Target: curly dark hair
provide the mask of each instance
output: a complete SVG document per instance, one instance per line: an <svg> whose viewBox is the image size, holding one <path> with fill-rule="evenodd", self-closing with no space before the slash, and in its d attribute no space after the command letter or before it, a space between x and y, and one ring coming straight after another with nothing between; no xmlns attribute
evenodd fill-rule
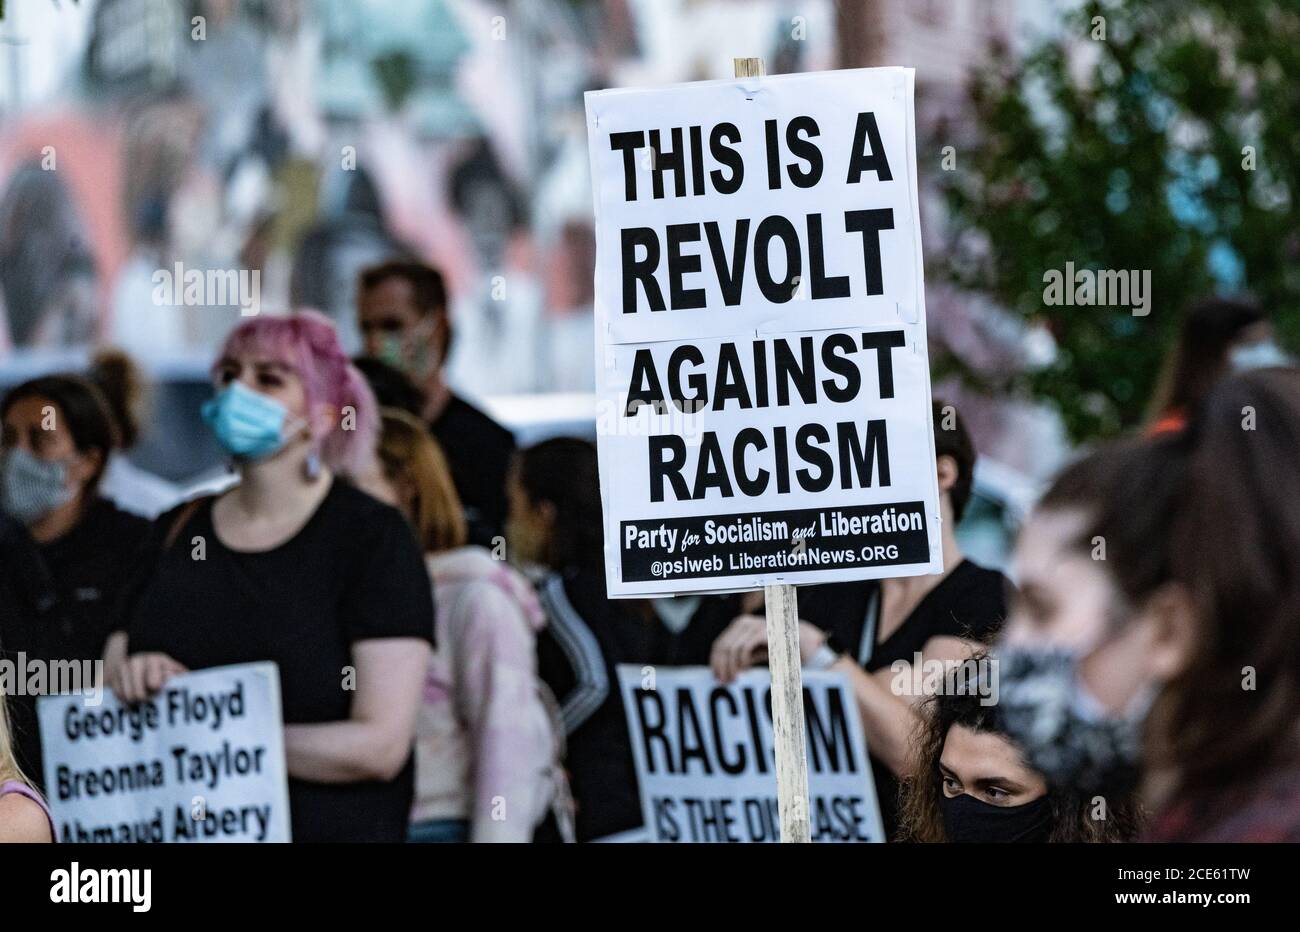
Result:
<svg viewBox="0 0 1300 932"><path fill-rule="evenodd" d="M987 654L980 653L964 670L981 672L968 674L965 680L958 680L952 694L945 693L932 696L922 705L922 722L913 736L912 749L913 761L912 776L902 781L901 792L899 840L926 843L946 842L941 806L942 780L939 764L949 732L956 725L975 732L993 734L1011 741L1005 730L996 704L985 704L983 697L990 693L981 681L971 681L972 676L985 677ZM1100 800L1062 791L1048 790L1051 809L1051 829L1047 839L1049 843L1096 843L1129 841L1137 836L1143 824L1141 809L1134 795ZM1094 818L1094 809L1104 801L1104 818Z"/></svg>

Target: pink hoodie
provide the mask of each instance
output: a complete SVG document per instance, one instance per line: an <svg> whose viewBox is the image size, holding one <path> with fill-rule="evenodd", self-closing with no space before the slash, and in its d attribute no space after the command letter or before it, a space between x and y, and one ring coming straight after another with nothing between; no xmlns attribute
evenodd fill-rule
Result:
<svg viewBox="0 0 1300 932"><path fill-rule="evenodd" d="M426 558L434 584L437 647L427 675L416 735L416 790L412 821L464 818L471 822L471 842L528 842L555 797L562 774L559 744L536 668L535 634L546 622L532 587L520 574L481 547L466 547Z"/></svg>

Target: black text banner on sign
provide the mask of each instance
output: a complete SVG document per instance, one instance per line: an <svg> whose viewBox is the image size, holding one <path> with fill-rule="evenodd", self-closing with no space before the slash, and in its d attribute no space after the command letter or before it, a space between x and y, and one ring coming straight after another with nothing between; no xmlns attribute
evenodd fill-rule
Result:
<svg viewBox="0 0 1300 932"><path fill-rule="evenodd" d="M697 83L661 89L595 91L586 97L597 234L596 337L599 448L609 593L614 596L726 590L929 573L942 571L916 180L912 70L885 68Z"/></svg>

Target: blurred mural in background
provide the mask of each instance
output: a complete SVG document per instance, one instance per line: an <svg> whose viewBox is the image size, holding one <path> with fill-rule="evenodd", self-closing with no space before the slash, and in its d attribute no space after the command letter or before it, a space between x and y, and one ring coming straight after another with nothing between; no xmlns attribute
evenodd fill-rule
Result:
<svg viewBox="0 0 1300 932"><path fill-rule="evenodd" d="M733 56L762 56L770 74L891 63L917 67L920 135L963 121L968 74L996 48L1011 49L1036 16L1013 0L889 0L24 0L7 0L0 26L0 384L67 362L62 352L96 343L122 346L145 365L158 383L152 427L131 459L171 479L186 479L216 466L219 455L192 413L203 398L209 354L239 317L238 307L159 306L153 295L155 272L170 268L259 270L263 314L311 305L333 316L351 349L360 347L351 308L357 269L384 257L406 252L437 265L447 277L457 332L449 376L458 389L477 398L591 391L593 235L582 94L589 89L731 77ZM1026 403L962 395L955 381L946 392L961 403L990 465L1016 478L998 485L1013 499L1059 457L1060 433L1051 414ZM1000 359L998 344L1019 339L991 310L938 292L930 298L933 339L973 358ZM929 167L927 214L941 209Z"/></svg>
<svg viewBox="0 0 1300 932"><path fill-rule="evenodd" d="M1011 522L1074 443L1133 425L1182 310L1157 303L1151 326L1126 314L1045 317L1038 276L1063 260L1154 268L1164 294L1257 286L1276 304L1294 293L1299 265L1290 195L1300 163L1295 95L1260 106L1260 89L1283 87L1300 41L1300 16L1282 0L642 0L5 0L0 25L0 386L78 358L90 345L121 345L145 365L159 387L153 429L132 457L172 479L194 475L218 461L195 416L212 350L239 317L239 307L159 305L153 291L159 269L256 269L263 314L311 305L333 316L352 351L360 347L351 309L357 269L385 257L409 253L444 270L456 328L450 381L518 426L500 399L532 400L532 411L585 413L592 384L592 220L582 96L585 90L731 77L732 56L762 56L770 74L890 64L917 68L919 164L935 395L958 403L984 457L977 489L993 490L997 525ZM1269 170L1245 180L1225 161L1251 132L1273 148ZM1145 237L1154 204L1169 235ZM1095 40L1098 14L1114 22L1103 46ZM568 408L546 398L588 399Z"/></svg>
<svg viewBox="0 0 1300 932"><path fill-rule="evenodd" d="M924 120L946 119L960 112L965 74L991 41L1008 39L1015 27L1013 2L895 4L716 0L281 0L10 0L0 31L0 258L4 349L45 348L108 340L146 358L213 347L238 313L230 308L158 308L151 299L153 271L171 267L260 269L263 307L274 311L305 303L330 312L355 348L351 303L356 268L392 253L408 252L437 264L449 278L459 330L452 375L465 391L480 394L589 389L592 238L581 94L589 88L727 77L732 55L763 55L772 73L900 61L920 67Z"/></svg>

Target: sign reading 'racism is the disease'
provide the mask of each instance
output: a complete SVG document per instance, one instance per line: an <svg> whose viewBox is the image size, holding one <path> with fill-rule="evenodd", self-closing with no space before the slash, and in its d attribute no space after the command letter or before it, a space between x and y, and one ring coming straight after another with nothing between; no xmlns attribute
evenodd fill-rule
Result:
<svg viewBox="0 0 1300 932"><path fill-rule="evenodd" d="M748 671L729 684L719 683L708 668L645 669L621 664L617 671L633 751L647 839L658 842L773 842L779 839L778 801L774 784L774 739L770 701L771 682L766 671ZM884 840L875 788L854 695L841 673L809 671L803 679L804 712L808 743L810 839L824 842L879 842Z"/></svg>
<svg viewBox="0 0 1300 932"><path fill-rule="evenodd" d="M609 591L615 597L934 573L942 570L916 182L912 70L886 68L698 83L654 90L616 90L588 93L586 101L597 232L596 349L599 452Z"/></svg>

